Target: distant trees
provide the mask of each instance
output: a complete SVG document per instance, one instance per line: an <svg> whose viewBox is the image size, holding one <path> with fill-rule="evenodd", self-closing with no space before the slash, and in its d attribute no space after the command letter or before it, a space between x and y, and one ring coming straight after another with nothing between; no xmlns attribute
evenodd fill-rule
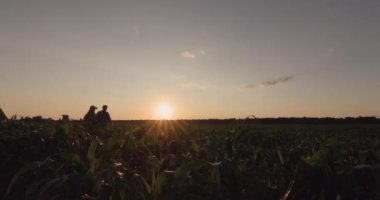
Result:
<svg viewBox="0 0 380 200"><path fill-rule="evenodd" d="M327 117L323 118L303 117L297 118L299 117L292 117L286 118L288 117L272 118L256 118L253 116L249 116L248 118L242 119L231 118L227 119L206 119L184 120L181 121L203 124L221 124L236 123L243 122L246 124L380 124L380 119L372 116L366 117L357 117L335 118Z"/></svg>

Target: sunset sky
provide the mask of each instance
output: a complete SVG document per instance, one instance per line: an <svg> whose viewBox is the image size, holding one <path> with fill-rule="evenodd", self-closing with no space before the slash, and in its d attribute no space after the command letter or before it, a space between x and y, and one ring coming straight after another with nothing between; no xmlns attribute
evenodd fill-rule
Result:
<svg viewBox="0 0 380 200"><path fill-rule="evenodd" d="M101 106L107 103L112 119L156 119L155 110L162 105L170 107L174 118L222 118L255 116L260 117L308 117L380 116L380 0L165 0L0 0L0 106L7 115L30 116L40 115L57 119L64 113L75 119L81 119L91 105Z"/></svg>

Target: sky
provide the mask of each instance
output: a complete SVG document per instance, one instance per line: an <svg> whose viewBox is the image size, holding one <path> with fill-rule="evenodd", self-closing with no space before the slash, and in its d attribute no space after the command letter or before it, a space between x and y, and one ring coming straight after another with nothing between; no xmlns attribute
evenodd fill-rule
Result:
<svg viewBox="0 0 380 200"><path fill-rule="evenodd" d="M375 0L164 0L11 0L0 0L0 106L7 115L30 116L40 115L57 119L64 113L75 119L82 118L92 104L100 107L106 103L112 119L154 119L157 107L165 104L173 109L173 118L182 119L209 118L244 118L250 115L258 117L304 117L380 116L380 1Z"/></svg>

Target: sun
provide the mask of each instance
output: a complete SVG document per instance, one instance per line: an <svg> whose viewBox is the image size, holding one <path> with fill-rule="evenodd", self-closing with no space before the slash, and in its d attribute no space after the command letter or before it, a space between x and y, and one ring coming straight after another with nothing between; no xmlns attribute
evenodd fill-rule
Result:
<svg viewBox="0 0 380 200"><path fill-rule="evenodd" d="M158 119L165 120L172 119L173 115L173 110L171 106L167 104L163 104L159 105L156 109L156 116Z"/></svg>

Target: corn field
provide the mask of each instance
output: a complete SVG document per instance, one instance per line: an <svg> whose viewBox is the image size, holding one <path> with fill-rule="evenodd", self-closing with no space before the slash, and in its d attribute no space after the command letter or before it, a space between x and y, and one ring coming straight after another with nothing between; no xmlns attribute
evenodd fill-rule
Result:
<svg viewBox="0 0 380 200"><path fill-rule="evenodd" d="M101 128L91 131L86 130L79 121L27 120L10 120L0 124L0 198L6 200L63 199L95 199L104 200L143 199L151 200L166 199L171 200L180 199L184 200L209 199L274 199L278 200L303 199L329 200L352 199L380 199L380 125L342 125L338 126L324 125L277 126L273 125L255 126L239 123L214 126L208 125L181 124L174 121L154 121L143 123L116 123L113 128Z"/></svg>

